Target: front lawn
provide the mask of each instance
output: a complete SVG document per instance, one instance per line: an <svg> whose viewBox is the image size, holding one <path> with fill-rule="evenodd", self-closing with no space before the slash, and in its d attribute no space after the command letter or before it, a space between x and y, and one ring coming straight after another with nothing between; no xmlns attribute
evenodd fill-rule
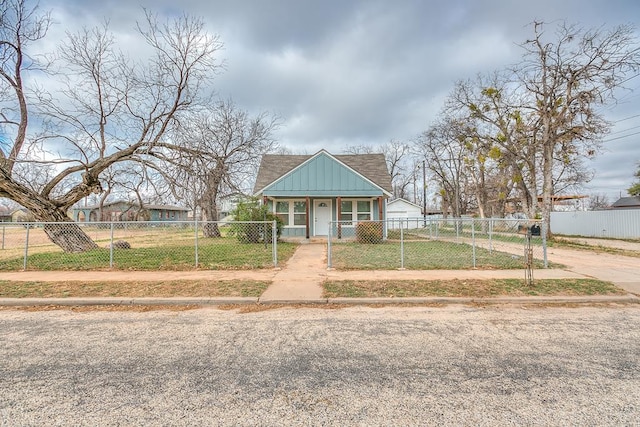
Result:
<svg viewBox="0 0 640 427"><path fill-rule="evenodd" d="M404 268L419 270L444 269L466 269L473 268L473 247L468 244L433 240L428 241L408 241L404 243ZM332 267L339 269L398 269L401 265L401 255L400 242L387 242L380 244L361 244L353 242L336 244L332 245ZM515 254L475 247L476 269L516 269L523 268L523 256L524 248ZM544 268L543 259L534 259L534 268Z"/></svg>
<svg viewBox="0 0 640 427"><path fill-rule="evenodd" d="M272 268L273 264L273 254L271 245L239 243L235 238L221 238L217 239L200 239L198 249L198 268L216 270ZM138 247L133 244L131 249L114 249L113 260L113 268L121 270L195 270L195 244L173 243L163 242L161 246ZM109 248L99 248L94 250L81 253L65 253L60 250L33 253L28 256L27 270L96 270L109 268L110 252ZM296 249L296 244L279 242L277 246L278 263L285 263ZM2 260L0 270L22 270L24 259L21 255Z"/></svg>

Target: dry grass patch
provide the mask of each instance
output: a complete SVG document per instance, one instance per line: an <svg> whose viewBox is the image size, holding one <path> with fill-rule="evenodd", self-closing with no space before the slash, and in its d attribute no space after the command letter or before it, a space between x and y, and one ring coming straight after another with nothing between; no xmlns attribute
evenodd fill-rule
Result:
<svg viewBox="0 0 640 427"><path fill-rule="evenodd" d="M16 311L34 312L49 311L69 311L81 313L88 312L142 312L165 311L177 312L193 310L202 308L202 306L196 305L96 305L78 306L56 305L46 305L44 306L0 306L0 310L9 311L9 310Z"/></svg>
<svg viewBox="0 0 640 427"><path fill-rule="evenodd" d="M611 283L593 279L552 279L536 280L532 286L526 285L522 279L456 280L412 280L394 281L374 280L352 281L328 281L324 283L324 292L323 296L328 298L347 297L361 298L368 297L485 297L510 296L573 296L596 295L622 295L626 293Z"/></svg>
<svg viewBox="0 0 640 427"><path fill-rule="evenodd" d="M0 297L11 298L59 298L82 297L129 297L134 298L151 297L259 297L271 282L251 280L226 280L222 281L190 280L176 281L111 282L87 282L75 281L53 282L34 282L0 281Z"/></svg>
<svg viewBox="0 0 640 427"><path fill-rule="evenodd" d="M592 245L561 238L562 237L556 237L548 243L552 247L565 248L600 253L604 253L623 256L640 258L640 251L636 251L632 250L601 245ZM634 240L630 240L628 241L635 242Z"/></svg>

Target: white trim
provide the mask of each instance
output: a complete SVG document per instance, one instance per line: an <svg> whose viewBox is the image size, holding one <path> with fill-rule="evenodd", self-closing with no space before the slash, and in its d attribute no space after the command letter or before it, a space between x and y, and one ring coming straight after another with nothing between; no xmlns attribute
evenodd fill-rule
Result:
<svg viewBox="0 0 640 427"><path fill-rule="evenodd" d="M305 224L299 225L294 225L295 217L293 216L297 213L294 210L294 202L302 202L306 203L306 198L272 198L272 213L277 216L279 214L284 214L284 212L281 213L277 212L277 202L286 202L289 204L288 215L290 224L283 226L286 228L292 228L290 229L299 228L306 228L306 223L308 219L305 222ZM306 216L307 210L306 208L304 213ZM300 214L303 212L299 212L296 214Z"/></svg>
<svg viewBox="0 0 640 427"><path fill-rule="evenodd" d="M369 198L341 198L341 202L351 201L352 203L351 220L344 220L341 218L336 218L340 221L350 221L352 224L345 224L341 227L355 227L359 221L369 221L373 220L374 215L373 204L375 199ZM357 201L365 201L369 202L369 220L359 220L357 217L358 213L357 208ZM340 215L344 214L344 210L340 209ZM354 217L354 212L355 214L355 220ZM364 211L360 213L365 213Z"/></svg>
<svg viewBox="0 0 640 427"><path fill-rule="evenodd" d="M387 207L397 202L403 202L418 208L421 210L422 210L422 206L419 205L415 203L409 201L403 198L398 198L387 202Z"/></svg>

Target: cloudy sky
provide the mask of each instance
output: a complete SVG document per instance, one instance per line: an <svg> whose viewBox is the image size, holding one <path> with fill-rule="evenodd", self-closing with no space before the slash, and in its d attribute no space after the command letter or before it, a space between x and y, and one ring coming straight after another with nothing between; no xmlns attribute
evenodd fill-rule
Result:
<svg viewBox="0 0 640 427"><path fill-rule="evenodd" d="M517 45L530 37L532 21L557 22L562 19L588 27L613 26L629 23L640 26L640 2L636 0L543 0L522 2L510 0L450 0L443 2L412 0L263 0L41 0L41 7L52 10L55 26L50 32L49 43L82 25L89 26L109 20L111 30L132 49L136 49L134 34L136 20L143 20L143 7L169 17L184 13L202 16L211 32L219 34L226 48L221 52L227 70L216 79L216 91L223 98L231 97L241 107L252 112L270 111L282 117L283 127L276 133L280 143L296 153L313 153L322 148L338 154L347 146L382 144L392 139L409 141L431 124L456 80L502 68L519 60L522 51ZM612 133L604 142L605 152L592 164L597 176L584 193L604 193L613 200L631 184L640 156L640 76L626 83L632 91L621 93L618 105L606 110L607 119L616 122Z"/></svg>

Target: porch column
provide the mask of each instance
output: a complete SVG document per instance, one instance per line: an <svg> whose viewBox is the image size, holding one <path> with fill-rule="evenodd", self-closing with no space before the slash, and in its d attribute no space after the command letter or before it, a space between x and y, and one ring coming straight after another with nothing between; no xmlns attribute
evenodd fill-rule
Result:
<svg viewBox="0 0 640 427"><path fill-rule="evenodd" d="M381 222L384 218L383 217L383 208L382 203L383 199L382 196L379 196L378 199L379 221L380 220Z"/></svg>
<svg viewBox="0 0 640 427"><path fill-rule="evenodd" d="M337 236L339 240L341 237L341 225L340 221L341 215L341 198L339 195L337 198L337 224Z"/></svg>
<svg viewBox="0 0 640 427"><path fill-rule="evenodd" d="M310 237L310 199L307 195L306 200L306 238L309 239Z"/></svg>

